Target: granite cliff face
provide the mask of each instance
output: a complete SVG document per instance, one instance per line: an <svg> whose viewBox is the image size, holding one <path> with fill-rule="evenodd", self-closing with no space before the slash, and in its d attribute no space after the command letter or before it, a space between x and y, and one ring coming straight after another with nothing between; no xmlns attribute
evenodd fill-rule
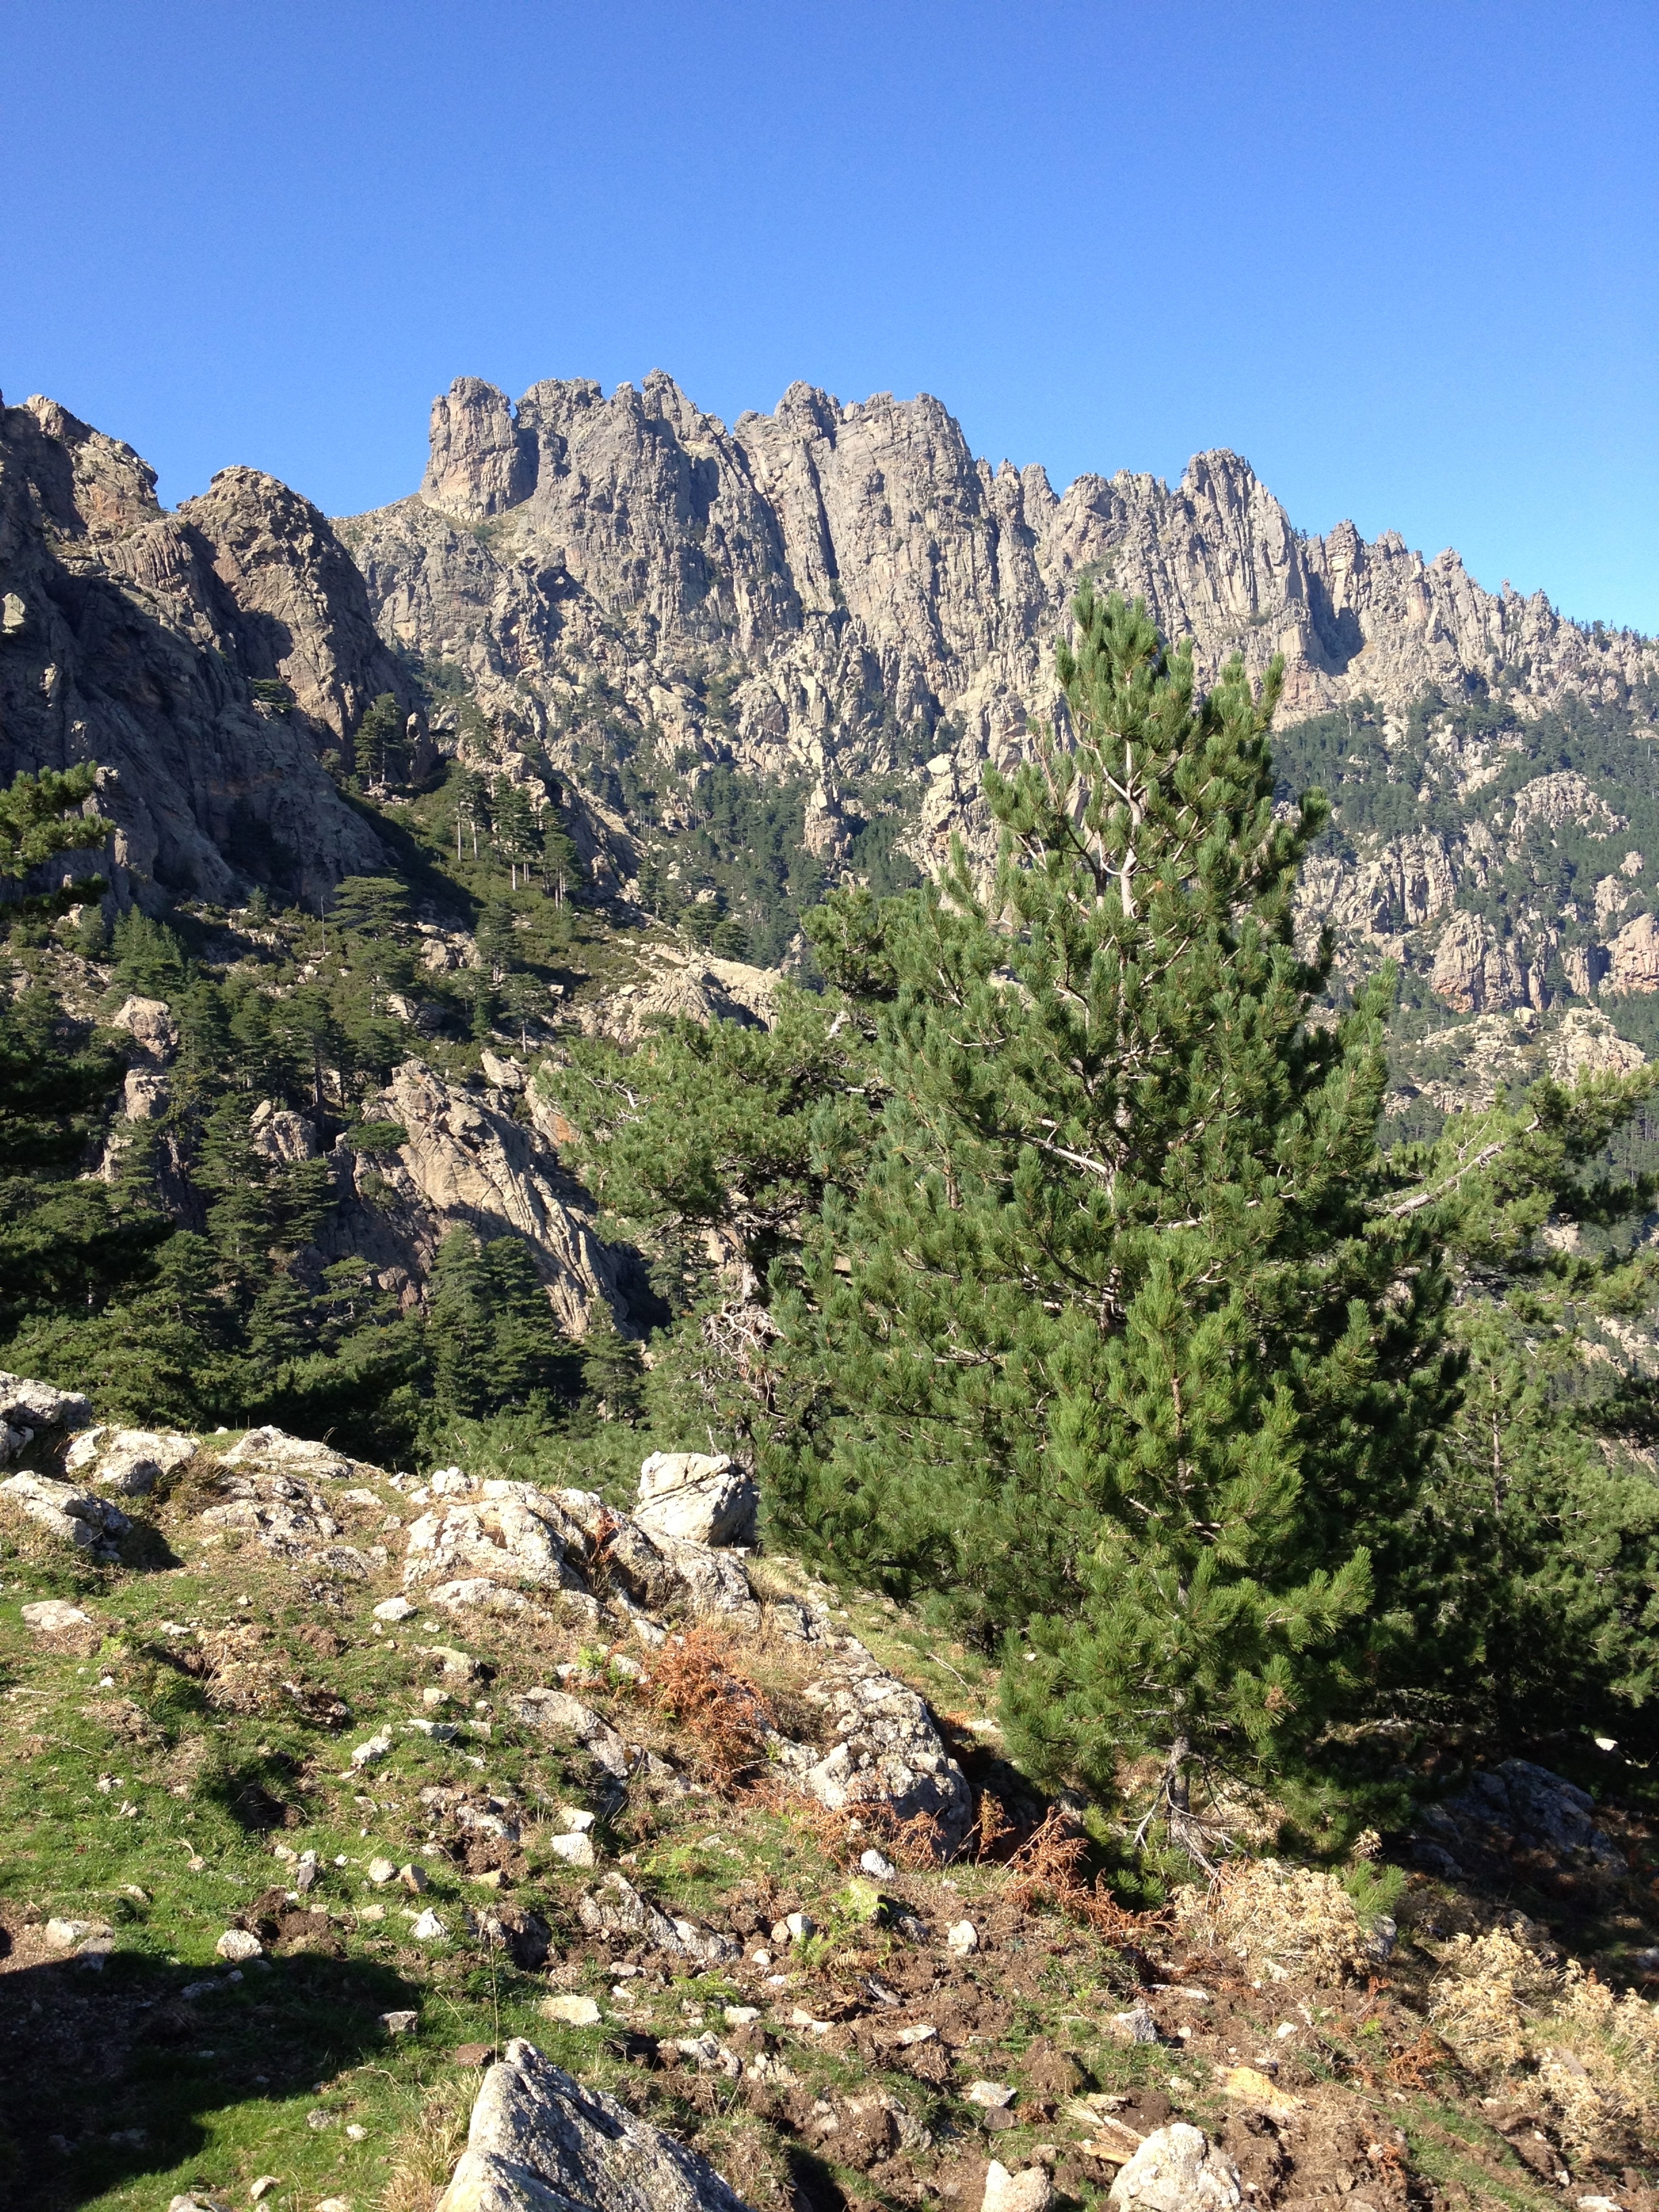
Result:
<svg viewBox="0 0 1659 2212"><path fill-rule="evenodd" d="M308 896L349 873L386 865L375 832L345 805L319 761L325 744L348 743L366 704L386 690L414 707L406 677L376 634L361 578L325 516L273 479L247 469L224 471L204 495L168 514L155 500L154 471L126 446L93 429L48 399L0 410L0 775L95 758L106 770L100 805L118 825L112 858L127 882L152 878L163 890L228 901L250 878Z"/></svg>
<svg viewBox="0 0 1659 2212"><path fill-rule="evenodd" d="M1659 984L1639 933L1659 833L1631 837L1620 792L1632 769L1561 738L1562 712L1650 729L1659 690L1659 645L1563 620L1542 596L1483 591L1449 551L1426 562L1392 532L1368 544L1350 524L1310 539L1235 453L1199 454L1175 488L1145 475L1085 476L1057 495L1042 468L979 460L938 400L880 396L853 406L798 383L769 416L747 413L728 429L659 372L608 397L586 380L538 383L514 404L491 385L462 378L433 407L430 463L417 496L342 524L387 641L455 672L507 749L545 755L576 787L610 801L613 885L654 845L671 858L713 769L795 783L803 793L802 842L830 871L858 866L854 837L875 813L900 817L903 850L932 868L956 831L989 852L978 785L987 759L1004 766L1028 744L1028 718L1052 707L1052 647L1082 579L1145 597L1165 633L1194 638L1201 680L1237 652L1256 673L1278 653L1288 664L1281 732L1348 726L1328 759L1288 738L1286 771L1335 786L1338 832L1310 872L1302 905L1308 928L1330 924L1349 973L1392 956L1421 975L1446 1011L1475 1013ZM650 785L651 811L626 804L615 769L630 760L633 793Z"/></svg>
<svg viewBox="0 0 1659 2212"><path fill-rule="evenodd" d="M343 524L386 636L465 670L483 704L538 739L578 747L596 676L667 749L818 779L817 811L833 815L836 781L932 759L924 823L942 836L972 795L980 763L1022 744L1028 713L1048 707L1052 647L1077 581L1089 576L1146 599L1166 632L1193 635L1205 678L1236 651L1258 671L1278 652L1289 662L1285 716L1310 715L1363 696L1401 712L1429 689L1505 683L1525 702L1620 698L1659 668L1651 641L1565 623L1542 597L1482 591L1451 552L1426 562L1392 533L1368 544L1349 524L1309 540L1236 454L1200 454L1174 489L1148 476L1084 477L1057 495L1040 466L991 468L936 399L878 397L852 407L798 383L770 416L746 414L729 430L659 372L606 398L591 381L542 382L516 404L478 379L459 379L434 406L430 464L417 497Z"/></svg>

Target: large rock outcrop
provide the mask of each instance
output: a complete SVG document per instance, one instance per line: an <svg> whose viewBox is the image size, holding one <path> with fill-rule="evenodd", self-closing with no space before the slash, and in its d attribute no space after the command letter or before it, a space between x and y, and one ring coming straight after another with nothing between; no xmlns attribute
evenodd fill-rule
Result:
<svg viewBox="0 0 1659 2212"><path fill-rule="evenodd" d="M1040 466L990 466L936 398L878 396L853 406L799 383L770 416L746 413L732 427L702 411L660 371L609 395L583 379L538 383L516 404L480 379L461 378L433 406L432 459L418 496L341 526L364 568L385 635L462 664L511 720L539 714L597 670L675 745L766 769L898 764L894 733L929 738L948 720L952 739L929 773L940 829L973 792L980 761L1023 742L1027 711L1048 705L1050 651L1077 580L1087 574L1145 599L1167 633L1192 635L1206 679L1236 651L1258 672L1280 651L1289 662L1286 711L1306 714L1364 695L1401 711L1427 689L1512 676L1530 697L1618 698L1659 668L1650 641L1565 622L1543 597L1484 592L1449 551L1427 562L1392 532L1367 544L1350 523L1307 540L1242 459L1225 451L1197 455L1176 487L1145 475L1085 476L1057 495ZM718 670L736 685L714 702L705 679Z"/></svg>
<svg viewBox="0 0 1659 2212"><path fill-rule="evenodd" d="M249 470L226 471L203 497L169 514L155 501L154 471L128 447L86 425L52 400L0 410L0 778L94 759L104 769L98 805L117 824L112 854L66 855L60 872L74 878L113 864L140 881L227 901L250 878L297 895L326 889L345 873L385 866L386 855L374 831L344 804L319 760L330 739L348 740L367 702L388 690L412 707L406 678L374 631L361 578L325 516L272 479Z"/></svg>
<svg viewBox="0 0 1659 2212"><path fill-rule="evenodd" d="M416 1294L447 1232L465 1227L486 1242L510 1234L524 1240L562 1330L581 1336L596 1299L625 1310L621 1257L594 1234L583 1192L561 1169L550 1145L537 1128L515 1118L509 1094L448 1080L417 1058L402 1062L386 1090L368 1103L365 1115L400 1124L405 1138L394 1152L370 1156L356 1153L344 1139L331 1157L341 1202L324 1237L329 1258L358 1255L380 1271L386 1285Z"/></svg>
<svg viewBox="0 0 1659 2212"><path fill-rule="evenodd" d="M1145 474L1086 475L1058 493L1038 465L991 467L937 399L879 395L855 405L797 383L771 412L724 424L657 372L608 395L582 379L536 384L517 403L477 379L461 379L434 405L431 462L418 495L339 526L362 564L384 636L463 669L509 763L542 754L594 811L596 861L609 891L654 847L672 870L677 835L697 823L704 778L721 765L806 788L801 840L831 872L858 866L856 839L874 812L901 816L902 850L934 872L959 832L982 864L994 847L980 793L984 764L1009 765L1054 702L1051 651L1083 577L1145 599L1166 635L1191 637L1201 682L1237 653L1258 678L1276 653L1287 662L1280 726L1340 708L1425 817L1401 830L1399 808L1310 866L1300 903L1307 937L1328 925L1351 976L1390 957L1425 975L1449 1012L1497 1012L1592 995L1612 965L1617 990L1650 988L1640 932L1608 951L1631 904L1659 898L1659 882L1621 880L1620 809L1548 744L1524 788L1508 772L1530 720L1571 696L1614 715L1656 696L1659 648L1651 639L1565 621L1542 596L1481 589L1450 551L1427 561L1392 532L1367 543L1350 523L1308 539L1237 453L1200 453L1174 487ZM658 1012L726 1012L710 974L689 969L622 1013L624 1036ZM1462 726L1455 708L1501 693L1517 720L1507 730ZM1451 703L1424 745L1412 713L1432 696ZM631 816L622 770L652 786L651 816ZM1577 894L1588 841L1600 881L1593 902Z"/></svg>

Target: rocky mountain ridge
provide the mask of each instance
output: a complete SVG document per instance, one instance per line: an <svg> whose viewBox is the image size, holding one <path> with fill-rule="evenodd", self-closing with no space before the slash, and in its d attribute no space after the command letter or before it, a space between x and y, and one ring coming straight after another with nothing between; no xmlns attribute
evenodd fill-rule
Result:
<svg viewBox="0 0 1659 2212"><path fill-rule="evenodd" d="M1276 743L1286 787L1321 781L1336 801L1335 829L1304 884L1304 922L1332 927L1347 977L1394 957L1440 1018L1649 997L1659 988L1659 813L1652 822L1659 645L1560 617L1542 596L1482 591L1450 552L1425 562L1391 533L1367 544L1350 525L1306 538L1237 454L1199 454L1176 488L1144 475L1085 476L1057 494L1040 465L990 467L936 399L841 401L803 384L729 428L658 372L609 395L581 379L537 384L519 400L467 377L434 403L429 465L416 495L336 525L269 476L234 468L169 516L138 456L44 398L0 413L0 774L91 757L104 763L118 886L233 901L253 881L310 902L345 874L398 869L374 814L343 786L366 704L388 692L412 720L410 764L441 771L437 746L559 810L595 896L652 903L651 882L695 893L702 866L687 851L731 793L757 793L762 833L775 843L769 911L740 915L777 960L796 904L822 882L867 877L882 852L935 868L956 832L988 849L978 779L1029 744L1028 718L1052 708L1051 648L1079 580L1144 596L1167 633L1193 637L1201 678L1237 651L1256 672L1278 651L1289 666ZM754 840L748 817L726 829L728 846Z"/></svg>
<svg viewBox="0 0 1659 2212"><path fill-rule="evenodd" d="M1193 637L1203 680L1236 652L1258 673L1276 652L1287 658L1286 720L1368 697L1400 714L1430 690L1507 687L1525 712L1572 695L1613 702L1659 677L1654 641L1564 621L1543 596L1482 591L1450 551L1426 562L1393 532L1367 544L1351 524L1307 539L1238 455L1200 453L1175 489L1147 475L1085 476L1057 495L1040 465L990 467L937 399L878 397L851 406L804 384L793 385L772 416L745 414L729 430L656 372L610 396L584 380L538 383L516 404L479 379L459 378L433 407L430 465L416 496L340 525L362 567L384 635L464 671L484 708L580 765L595 681L667 759L732 760L754 774L809 778L808 834L823 849L846 843L842 787L875 774L924 770L917 851L927 855L973 811L980 764L1022 750L1029 716L1052 708L1051 653L1073 589L1086 577L1146 600L1166 635Z"/></svg>

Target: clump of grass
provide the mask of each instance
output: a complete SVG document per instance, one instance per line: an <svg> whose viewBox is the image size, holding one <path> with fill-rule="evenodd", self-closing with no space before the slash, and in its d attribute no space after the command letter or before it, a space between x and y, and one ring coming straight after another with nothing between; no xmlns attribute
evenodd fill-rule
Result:
<svg viewBox="0 0 1659 2212"><path fill-rule="evenodd" d="M1297 1973L1322 1984L1336 1984L1369 1972L1376 1964L1355 1899L1340 1878L1323 1870L1271 1859L1230 1861L1206 1890L1189 1885L1176 1892L1173 1905L1189 1941L1224 1950L1245 1965L1262 1967L1279 1977Z"/></svg>
<svg viewBox="0 0 1659 2212"><path fill-rule="evenodd" d="M1521 2065L1528 2055L1527 2025L1530 2003L1553 1990L1556 1978L1546 1962L1510 1929L1497 1926L1477 1939L1465 1934L1456 1936L1449 1947L1434 1987L1430 2014L1437 2030L1474 2071L1496 2075Z"/></svg>
<svg viewBox="0 0 1659 2212"><path fill-rule="evenodd" d="M1618 1994L1572 1960L1559 1968L1536 1947L1529 1924L1520 1921L1474 1937L1460 1934L1448 1948L1434 1989L1431 2014L1436 2027L1470 2070L1489 2081L1532 2072L1568 2143L1587 2156L1614 2151L1632 2136L1648 2142L1659 2129L1659 2010L1632 1990Z"/></svg>
<svg viewBox="0 0 1659 2212"><path fill-rule="evenodd" d="M426 2096L414 2118L394 2148L391 2172L380 2197L380 2212L431 2212L440 2193L447 2187L465 2144L472 2099L472 2081L466 2078L452 2078L438 2083Z"/></svg>

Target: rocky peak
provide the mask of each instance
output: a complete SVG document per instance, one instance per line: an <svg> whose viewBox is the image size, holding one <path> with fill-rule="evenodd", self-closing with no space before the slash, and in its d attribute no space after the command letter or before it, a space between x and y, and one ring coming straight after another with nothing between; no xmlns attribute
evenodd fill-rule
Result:
<svg viewBox="0 0 1659 2212"><path fill-rule="evenodd" d="M33 394L12 416L6 427L28 477L41 514L53 529L69 538L100 541L116 538L160 515L161 510L154 493L157 473L126 444L94 429L50 398Z"/></svg>
<svg viewBox="0 0 1659 2212"><path fill-rule="evenodd" d="M277 678L288 684L299 708L340 738L349 738L373 698L390 692L409 713L416 704L406 676L376 631L362 574L322 512L274 477L248 467L233 467L216 473L208 492L180 507L178 520L198 533L210 551L213 571L230 598L238 658L250 678Z"/></svg>
<svg viewBox="0 0 1659 2212"><path fill-rule="evenodd" d="M306 894L386 861L378 837L342 800L317 757L328 735L344 736L378 690L407 696L407 682L375 631L362 579L319 511L254 470L227 471L202 498L168 515L154 498L155 473L130 447L93 429L50 399L0 411L0 548L7 608L0 648L0 776L92 759L106 769L99 803L118 827L110 859L125 896L136 878L228 901L251 878ZM261 676L289 682L301 711L289 714L255 700L249 686Z"/></svg>
<svg viewBox="0 0 1659 2212"><path fill-rule="evenodd" d="M507 394L480 379L462 376L433 402L430 428L430 459L419 491L422 497L462 522L479 523L519 503L535 488L537 449L533 437L521 429Z"/></svg>

